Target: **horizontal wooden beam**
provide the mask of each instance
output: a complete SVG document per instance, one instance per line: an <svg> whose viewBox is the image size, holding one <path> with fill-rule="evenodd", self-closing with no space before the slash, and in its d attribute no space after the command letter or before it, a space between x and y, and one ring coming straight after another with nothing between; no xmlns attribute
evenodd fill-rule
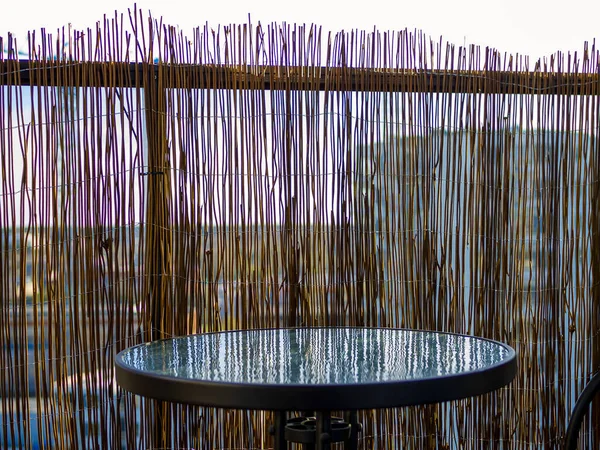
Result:
<svg viewBox="0 0 600 450"><path fill-rule="evenodd" d="M600 73L573 74L569 73L488 71L395 70L370 68L259 66L225 66L98 62L8 61L0 61L0 86L69 86L92 87L141 87L154 81L164 88L289 90L294 91L350 91L436 93L458 93L596 95L600 94Z"/></svg>

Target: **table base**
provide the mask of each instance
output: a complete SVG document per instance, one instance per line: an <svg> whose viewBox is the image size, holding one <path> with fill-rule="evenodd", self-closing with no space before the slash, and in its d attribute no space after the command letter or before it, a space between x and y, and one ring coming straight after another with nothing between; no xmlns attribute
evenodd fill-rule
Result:
<svg viewBox="0 0 600 450"><path fill-rule="evenodd" d="M306 450L329 450L332 443L343 442L345 450L357 450L358 434L362 429L362 425L358 423L356 411L346 412L344 418L332 417L330 412L324 411L319 411L315 413L307 413L303 416L287 418L287 412L276 412L274 425L271 431L275 438L274 450L287 450L287 442L303 444Z"/></svg>

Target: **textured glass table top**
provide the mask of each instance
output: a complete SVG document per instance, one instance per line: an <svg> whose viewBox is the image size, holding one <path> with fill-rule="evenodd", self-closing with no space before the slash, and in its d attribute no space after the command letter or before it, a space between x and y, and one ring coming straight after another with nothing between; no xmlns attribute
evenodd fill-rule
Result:
<svg viewBox="0 0 600 450"><path fill-rule="evenodd" d="M194 335L152 342L127 349L119 354L120 364L128 370L139 371L146 374L192 381L265 385L289 385L366 384L409 381L413 380L458 375L470 372L485 371L514 357L514 351L508 346L494 341L462 335L397 329L367 328L301 328L289 329L248 330Z"/></svg>

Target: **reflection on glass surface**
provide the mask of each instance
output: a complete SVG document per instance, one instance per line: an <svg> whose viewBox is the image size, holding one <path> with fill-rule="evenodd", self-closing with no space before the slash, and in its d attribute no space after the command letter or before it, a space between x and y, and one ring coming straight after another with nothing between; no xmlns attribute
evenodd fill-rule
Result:
<svg viewBox="0 0 600 450"><path fill-rule="evenodd" d="M388 382L449 375L486 368L509 358L513 353L508 347L494 342L466 336L407 330L346 328L293 329L252 330L189 336L155 342L131 348L123 353L123 362L135 369L162 375L197 380L220 382L270 384L343 384Z"/></svg>

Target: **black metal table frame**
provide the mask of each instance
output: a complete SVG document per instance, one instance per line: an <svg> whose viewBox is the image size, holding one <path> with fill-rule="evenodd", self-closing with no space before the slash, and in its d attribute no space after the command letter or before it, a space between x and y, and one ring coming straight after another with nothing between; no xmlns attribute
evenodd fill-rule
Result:
<svg viewBox="0 0 600 450"><path fill-rule="evenodd" d="M344 419L350 426L350 437L344 440L346 449L356 450L360 426L357 421L357 410L378 409L439 403L486 394L510 383L516 374L517 367L516 356L513 349L504 344L484 338L462 335L464 337L487 341L506 347L510 355L500 363L477 370L440 377L423 378L398 382L386 382L336 385L259 385L248 383L225 383L186 379L154 374L126 367L118 354L116 360L117 381L122 388L141 396L173 402L211 407L250 410L269 410L275 412L275 421L272 431L276 450L283 450L287 448L286 432L287 414L293 411L305 411L315 416L315 433L314 444L306 444L308 449L329 450L331 442L331 412L344 411ZM270 331L266 330L239 330L219 333L232 333L248 331ZM397 330L418 333L431 333L418 330ZM461 336L454 333L435 332L439 334ZM144 345L161 342L155 341Z"/></svg>
<svg viewBox="0 0 600 450"><path fill-rule="evenodd" d="M289 425L295 418L291 419L287 417L288 411L275 411L275 422L272 431L274 438L274 450L286 450L288 442L291 442L303 444L306 450L329 450L332 443L339 442L343 442L345 450L356 450L358 445L358 435L363 427L358 421L358 415L357 411L348 411L344 413L343 421L343 425L348 427L348 436L344 439L339 440L333 439L332 424L332 417L330 411L305 412L299 419L306 419L314 416L315 426L313 436L308 443L308 439L302 441L286 438L286 431L289 431Z"/></svg>

